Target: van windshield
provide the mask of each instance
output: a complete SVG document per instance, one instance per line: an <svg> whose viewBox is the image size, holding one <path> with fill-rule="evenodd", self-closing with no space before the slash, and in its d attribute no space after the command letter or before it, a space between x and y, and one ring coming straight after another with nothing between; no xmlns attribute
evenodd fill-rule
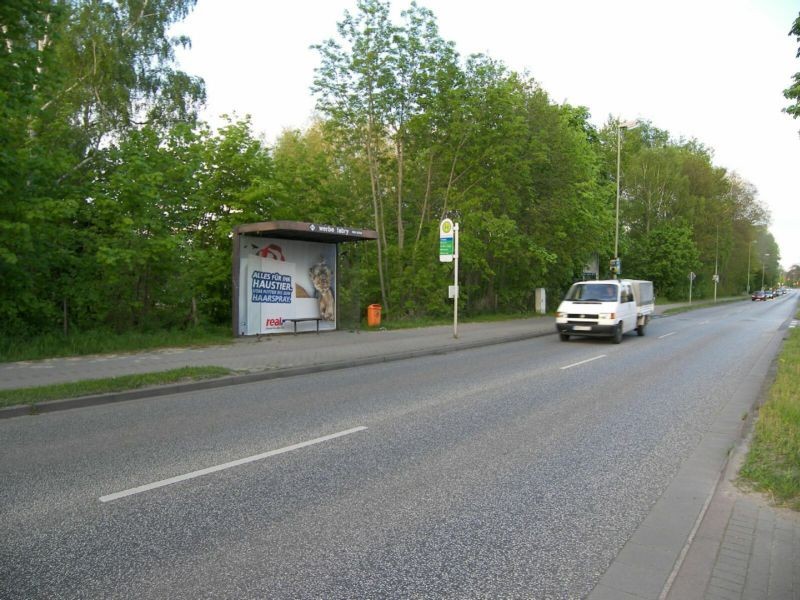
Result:
<svg viewBox="0 0 800 600"><path fill-rule="evenodd" d="M618 286L611 284L579 283L581 284L574 284L570 289L565 298L566 300L575 301L587 301L608 302L617 301L618 297Z"/></svg>

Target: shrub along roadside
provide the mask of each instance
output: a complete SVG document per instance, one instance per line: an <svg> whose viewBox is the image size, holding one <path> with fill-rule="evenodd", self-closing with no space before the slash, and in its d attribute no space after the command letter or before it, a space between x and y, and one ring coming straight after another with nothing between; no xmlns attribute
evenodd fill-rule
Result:
<svg viewBox="0 0 800 600"><path fill-rule="evenodd" d="M17 405L30 404L52 400L71 398L99 394L126 391L151 386L221 377L234 373L230 369L213 366L206 367L186 367L162 372L122 376L111 378L91 380L61 384L19 389L0 390L0 408Z"/></svg>
<svg viewBox="0 0 800 600"><path fill-rule="evenodd" d="M72 333L68 336L57 334L45 335L23 339L0 339L0 362L9 362L124 352L138 352L158 349L230 344L235 342L229 326L205 326L194 328L117 333L102 330ZM452 324L452 317L382 320L381 327L388 329L404 329ZM499 313L466 317L460 316L458 323L497 321L538 316L532 313ZM371 330L365 319L359 326L364 330ZM340 328L347 330L346 326L340 324Z"/></svg>
<svg viewBox="0 0 800 600"><path fill-rule="evenodd" d="M743 481L749 483L757 490L769 494L778 502L796 510L800 510L800 330L792 329L780 354L776 379L771 388L767 400L760 410L751 446L740 476Z"/></svg>
<svg viewBox="0 0 800 600"><path fill-rule="evenodd" d="M67 337L61 334L42 335L23 339L19 338L0 339L0 362L6 362L121 352L132 352L162 348L214 345L233 343L230 327L207 326L186 329L169 329L140 332L131 331L122 333L100 330L70 333Z"/></svg>

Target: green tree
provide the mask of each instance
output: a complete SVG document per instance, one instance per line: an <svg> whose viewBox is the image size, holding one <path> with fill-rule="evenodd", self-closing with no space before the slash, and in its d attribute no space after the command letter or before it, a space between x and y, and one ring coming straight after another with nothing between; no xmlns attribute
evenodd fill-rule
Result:
<svg viewBox="0 0 800 600"><path fill-rule="evenodd" d="M337 25L340 41L332 39L314 47L321 54L321 66L317 69L312 90L317 94L317 109L330 118L336 133L357 152L364 153L369 175L374 226L379 236L377 244L377 262L382 300L385 311L389 310L385 271L384 254L388 246L385 227L384 204L386 194L381 173L381 160L386 148L388 107L394 91L394 76L390 59L393 39L398 29L390 22L390 4L379 0L360 0L357 4L358 12L354 15L346 11L343 21Z"/></svg>
<svg viewBox="0 0 800 600"><path fill-rule="evenodd" d="M0 158L0 187L4 200L0 209L0 276L4 283L0 291L0 329L8 333L50 329L59 323L65 326L74 292L73 282L87 272L83 258L92 232L80 229L94 205L88 190L99 169L107 163L108 144L146 121L155 127L193 118L193 109L203 97L203 83L172 68L173 47L189 40L173 40L165 33L170 25L186 15L194 0L132 0L121 2L82 0L9 0L0 6L0 56L2 115L0 130L3 152Z"/></svg>
<svg viewBox="0 0 800 600"><path fill-rule="evenodd" d="M783 93L786 99L795 102L784 109L784 110L795 118L800 117L800 72L793 74L792 83ZM796 36L796 41L800 44L800 15L797 16L789 33L790 36ZM800 59L800 45L795 56Z"/></svg>
<svg viewBox="0 0 800 600"><path fill-rule="evenodd" d="M626 263L626 268L632 277L650 280L654 282L657 294L669 298L683 298L688 292L688 274L698 268L699 253L694 243L691 229L684 225L662 224L643 235L632 248Z"/></svg>

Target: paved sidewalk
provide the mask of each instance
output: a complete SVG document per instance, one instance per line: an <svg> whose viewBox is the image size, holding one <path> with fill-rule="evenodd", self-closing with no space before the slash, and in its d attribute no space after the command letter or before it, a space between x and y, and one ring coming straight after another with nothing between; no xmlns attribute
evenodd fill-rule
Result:
<svg viewBox="0 0 800 600"><path fill-rule="evenodd" d="M553 317L542 317L486 323L458 324L458 338L453 338L453 325L397 330L370 330L354 331L342 330L317 333L286 334L241 338L230 344L192 348L173 348L143 352L85 356L10 363L0 363L0 389L12 389L162 371L189 366L218 366L228 368L243 374L274 373L301 368L327 368L333 366L348 366L446 352L546 335L554 335L556 331Z"/></svg>
<svg viewBox="0 0 800 600"><path fill-rule="evenodd" d="M665 600L765 600L800 599L800 513L771 506L766 498L759 494L744 491L734 483L749 446L749 438L737 446L737 450L714 493L707 511L678 571L674 582Z"/></svg>

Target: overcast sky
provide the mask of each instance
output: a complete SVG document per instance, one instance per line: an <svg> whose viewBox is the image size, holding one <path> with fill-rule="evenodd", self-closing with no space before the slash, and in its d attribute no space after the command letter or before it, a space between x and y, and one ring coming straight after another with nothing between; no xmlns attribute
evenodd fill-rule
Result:
<svg viewBox="0 0 800 600"><path fill-rule="evenodd" d="M442 38L454 41L461 56L482 52L520 72L528 71L556 101L589 107L594 124L602 125L610 115L624 119L642 118L678 137L695 138L713 150L715 164L737 173L758 188L759 198L772 212L771 230L780 247L783 267L800 264L800 208L797 201L800 184L800 122L780 111L788 104L781 94L800 67L797 41L787 34L800 10L800 3L788 0L537 0L419 0L436 14ZM305 128L314 112L314 100L309 90L319 55L308 46L333 37L345 10L355 11L356 0L198 0L195 11L174 30L192 37L192 50L178 54L182 69L205 79L209 103L204 117L213 124L221 113L251 114L254 127L270 144L284 128ZM409 4L395 0L392 5L397 14Z"/></svg>

